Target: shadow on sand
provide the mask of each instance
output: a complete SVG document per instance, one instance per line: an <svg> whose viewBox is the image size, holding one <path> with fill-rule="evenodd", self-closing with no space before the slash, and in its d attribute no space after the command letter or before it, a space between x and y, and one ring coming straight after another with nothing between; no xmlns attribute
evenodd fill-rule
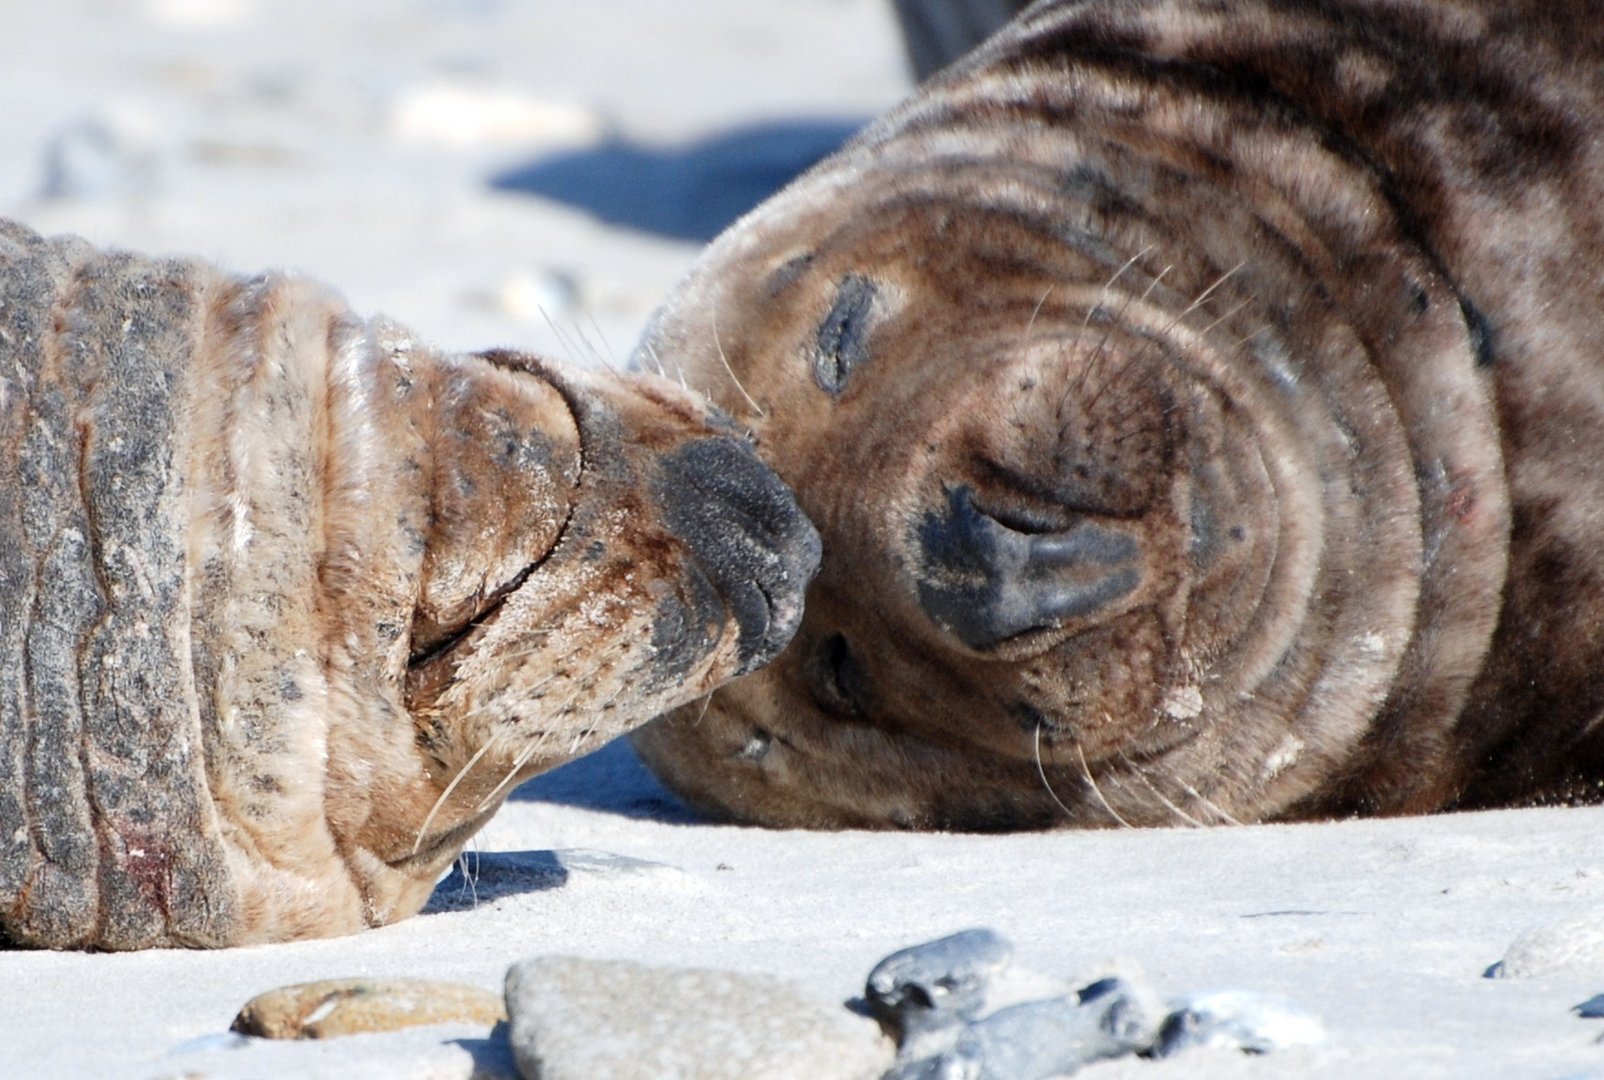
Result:
<svg viewBox="0 0 1604 1080"><path fill-rule="evenodd" d="M813 164L835 150L867 121L852 119L819 119L773 122L736 129L680 146L652 146L619 140L583 150L553 155L503 171L489 180L495 190L532 194L582 209L609 223L678 239L705 242Z"/></svg>
<svg viewBox="0 0 1604 1080"><path fill-rule="evenodd" d="M517 788L509 797L513 801L547 802L634 818L681 824L697 823L704 820L661 784L640 760L625 736L615 740L590 754L535 777Z"/></svg>

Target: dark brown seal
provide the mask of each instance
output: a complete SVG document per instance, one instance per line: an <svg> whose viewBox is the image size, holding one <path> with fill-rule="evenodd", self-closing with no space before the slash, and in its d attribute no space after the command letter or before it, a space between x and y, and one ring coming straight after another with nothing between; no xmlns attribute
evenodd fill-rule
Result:
<svg viewBox="0 0 1604 1080"><path fill-rule="evenodd" d="M0 935L20 944L117 948L220 945L355 931L416 912L444 868L520 779L571 757L764 661L789 639L818 550L816 536L774 475L691 395L660 380L568 372L518 354L441 355L387 321L359 319L324 288L283 274L242 280L195 261L111 254L0 222Z"/></svg>
<svg viewBox="0 0 1604 1080"><path fill-rule="evenodd" d="M1604 316L1604 24L1592 4L1337 0L1092 0L1039 5L719 239L661 311L641 356L682 372L745 422L822 532L826 555L795 644L775 664L644 732L636 742L664 778L699 804L741 818L781 824L987 828L1240 821L1596 799L1604 794Z"/></svg>

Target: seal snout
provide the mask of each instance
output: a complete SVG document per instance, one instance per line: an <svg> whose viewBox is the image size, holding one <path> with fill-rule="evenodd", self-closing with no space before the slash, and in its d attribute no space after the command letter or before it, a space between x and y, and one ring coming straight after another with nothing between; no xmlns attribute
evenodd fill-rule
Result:
<svg viewBox="0 0 1604 1080"><path fill-rule="evenodd" d="M745 674L773 658L790 640L801 621L804 590L816 571L821 555L820 536L800 509L791 490L760 460L746 441L737 438L715 437L695 440L664 456L659 463L656 487L668 527L684 542L738 624L739 674Z"/></svg>
<svg viewBox="0 0 1604 1080"><path fill-rule="evenodd" d="M971 647L982 650L1029 631L1056 627L1069 620L1087 617L1131 593L1141 581L1141 551L1132 534L1079 515L1065 527L1043 532L1018 522L1006 523L976 504L974 491L965 485L949 489L946 507L927 513L915 539L923 561L918 587L921 604L932 620Z"/></svg>

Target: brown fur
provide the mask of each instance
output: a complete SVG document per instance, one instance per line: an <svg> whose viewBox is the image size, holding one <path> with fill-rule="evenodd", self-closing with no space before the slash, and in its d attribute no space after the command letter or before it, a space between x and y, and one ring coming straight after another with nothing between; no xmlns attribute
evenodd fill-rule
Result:
<svg viewBox="0 0 1604 1080"><path fill-rule="evenodd" d="M1604 476L1595 459L1604 428L1604 27L1592 5L1412 0L1094 0L1034 5L997 37L719 239L666 305L643 347L744 419L823 534L826 555L796 642L773 666L642 732L636 743L670 784L716 812L776 824L989 828L1233 821L1577 800L1604 795Z"/></svg>
<svg viewBox="0 0 1604 1080"><path fill-rule="evenodd" d="M416 912L444 868L520 779L581 753L763 661L790 636L818 542L786 491L691 395L660 380L563 371L521 354L441 355L389 322L355 318L327 289L287 275L237 279L198 262L109 254L0 221L0 758L0 933L19 943L114 948L221 945L350 932Z"/></svg>

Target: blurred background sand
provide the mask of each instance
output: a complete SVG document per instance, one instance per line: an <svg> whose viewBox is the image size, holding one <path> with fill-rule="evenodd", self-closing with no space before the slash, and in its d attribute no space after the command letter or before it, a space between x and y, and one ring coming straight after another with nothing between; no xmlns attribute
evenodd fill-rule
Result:
<svg viewBox="0 0 1604 1080"><path fill-rule="evenodd" d="M882 0L364 0L1 0L0 211L48 232L77 232L97 243L203 255L241 273L288 267L340 288L361 313L384 312L443 347L519 346L578 361L626 356L646 316L695 253L698 244L906 92L908 81L889 8Z"/></svg>

